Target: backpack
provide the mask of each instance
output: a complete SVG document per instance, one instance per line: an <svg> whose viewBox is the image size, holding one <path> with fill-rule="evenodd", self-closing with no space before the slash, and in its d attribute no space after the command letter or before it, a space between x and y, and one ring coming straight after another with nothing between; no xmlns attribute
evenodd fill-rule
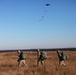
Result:
<svg viewBox="0 0 76 75"><path fill-rule="evenodd" d="M63 60L65 60L69 58L69 55L63 54L62 57Z"/></svg>
<svg viewBox="0 0 76 75"><path fill-rule="evenodd" d="M47 59L47 53L43 51L42 53L41 51L40 57L42 60Z"/></svg>
<svg viewBox="0 0 76 75"><path fill-rule="evenodd" d="M26 59L27 55L26 57L26 54L22 53L21 55L21 59Z"/></svg>
<svg viewBox="0 0 76 75"><path fill-rule="evenodd" d="M66 55L66 59L70 58L69 57L69 55Z"/></svg>

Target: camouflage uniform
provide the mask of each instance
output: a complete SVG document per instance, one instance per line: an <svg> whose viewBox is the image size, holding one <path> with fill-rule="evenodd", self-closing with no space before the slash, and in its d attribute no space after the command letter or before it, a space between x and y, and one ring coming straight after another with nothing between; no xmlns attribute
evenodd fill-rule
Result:
<svg viewBox="0 0 76 75"><path fill-rule="evenodd" d="M24 59L20 56L24 53L19 51L18 52L18 66L20 67L22 63L26 66L27 66L26 61L25 63L25 59Z"/></svg>
<svg viewBox="0 0 76 75"><path fill-rule="evenodd" d="M45 63L43 61L46 59L42 58L42 53L44 52L40 52L39 48L38 50L38 58L37 65L38 63L38 66L40 61L42 65Z"/></svg>
<svg viewBox="0 0 76 75"><path fill-rule="evenodd" d="M65 61L64 63L63 55L64 53L59 51L59 49L57 52L59 60L59 64L65 66L66 66Z"/></svg>

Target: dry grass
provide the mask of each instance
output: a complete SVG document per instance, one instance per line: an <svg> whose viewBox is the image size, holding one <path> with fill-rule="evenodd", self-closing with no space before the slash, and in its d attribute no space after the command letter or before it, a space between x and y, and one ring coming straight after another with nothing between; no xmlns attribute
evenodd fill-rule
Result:
<svg viewBox="0 0 76 75"><path fill-rule="evenodd" d="M38 68L37 65L37 53L36 52L28 53L30 52L25 52L27 55L26 63L28 64L28 67L22 65L19 69L17 62L17 53L15 52L6 52L0 53L0 75L76 75L76 51L68 51L64 52L66 53L71 57L69 59L64 62L68 65L66 67L62 66L59 66L58 62L58 58L56 52L57 51L47 51L48 55L48 59L44 62L44 66L40 65L39 66Z"/></svg>

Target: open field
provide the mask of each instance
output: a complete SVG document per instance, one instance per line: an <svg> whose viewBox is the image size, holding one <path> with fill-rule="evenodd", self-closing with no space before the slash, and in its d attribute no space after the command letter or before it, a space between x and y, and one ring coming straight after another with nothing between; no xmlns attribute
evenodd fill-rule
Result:
<svg viewBox="0 0 76 75"><path fill-rule="evenodd" d="M44 61L44 66L41 65L41 63L38 67L37 64L37 52L36 51L32 51L30 54L28 51L25 52L27 55L26 63L28 64L28 67L22 65L19 69L17 62L17 53L15 52L1 52L0 55L0 75L76 75L76 51L63 51L71 57L67 60L65 62L67 66L66 67L62 66L59 66L58 58L56 52L57 51L46 51L48 55L48 59Z"/></svg>

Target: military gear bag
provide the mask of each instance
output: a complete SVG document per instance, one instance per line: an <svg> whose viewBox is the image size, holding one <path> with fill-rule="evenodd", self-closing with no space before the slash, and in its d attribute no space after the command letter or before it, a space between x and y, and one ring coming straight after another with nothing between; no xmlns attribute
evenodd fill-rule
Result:
<svg viewBox="0 0 76 75"><path fill-rule="evenodd" d="M64 61L65 60L69 58L69 55L64 54L62 57Z"/></svg>
<svg viewBox="0 0 76 75"><path fill-rule="evenodd" d="M23 59L26 59L26 54L23 53L22 56Z"/></svg>
<svg viewBox="0 0 76 75"><path fill-rule="evenodd" d="M66 59L70 58L69 57L69 55L66 55Z"/></svg>
<svg viewBox="0 0 76 75"><path fill-rule="evenodd" d="M27 56L25 55L27 54L21 53L21 59L26 59Z"/></svg>
<svg viewBox="0 0 76 75"><path fill-rule="evenodd" d="M47 53L43 51L43 53L42 51L40 57L42 60L47 59Z"/></svg>

